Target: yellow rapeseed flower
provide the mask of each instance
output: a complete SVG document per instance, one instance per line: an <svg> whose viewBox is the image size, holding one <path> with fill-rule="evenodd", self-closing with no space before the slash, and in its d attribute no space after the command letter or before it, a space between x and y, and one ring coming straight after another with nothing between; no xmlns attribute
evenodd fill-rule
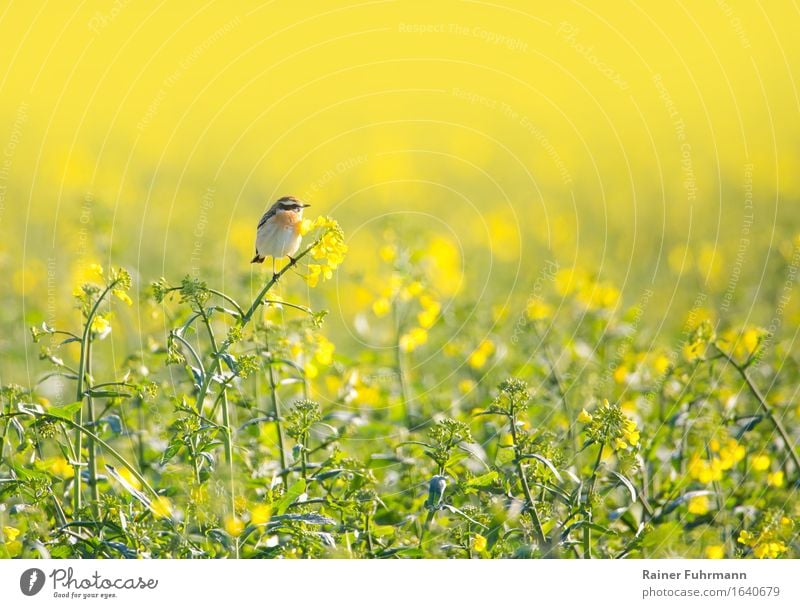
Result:
<svg viewBox="0 0 800 608"><path fill-rule="evenodd" d="M420 327L415 327L400 337L400 348L405 352L411 352L428 341L428 334L426 330Z"/></svg>
<svg viewBox="0 0 800 608"><path fill-rule="evenodd" d="M653 369L659 376L663 376L667 372L671 366L671 360L666 356L660 353L653 362Z"/></svg>
<svg viewBox="0 0 800 608"><path fill-rule="evenodd" d="M640 434L637 428L636 422L630 419L626 419L624 425L623 434L627 442L634 446L638 444L640 439Z"/></svg>
<svg viewBox="0 0 800 608"><path fill-rule="evenodd" d="M487 539L483 536L479 534L475 534L472 543L472 549L477 552L482 552L486 550L487 544Z"/></svg>
<svg viewBox="0 0 800 608"><path fill-rule="evenodd" d="M725 555L725 550L723 545L710 545L705 548L705 557L708 559L724 559Z"/></svg>
<svg viewBox="0 0 800 608"><path fill-rule="evenodd" d="M756 540L753 534L746 530L742 530L739 535L737 539L738 542L747 546L752 546Z"/></svg>
<svg viewBox="0 0 800 608"><path fill-rule="evenodd" d="M130 297L127 292L121 289L112 290L113 295L123 302L130 306L132 305L132 301Z"/></svg>
<svg viewBox="0 0 800 608"><path fill-rule="evenodd" d="M766 542L760 543L753 547L753 553L758 559L769 558L774 559L780 557L787 549L786 545L782 542L778 541L772 541L770 542Z"/></svg>
<svg viewBox="0 0 800 608"><path fill-rule="evenodd" d="M552 312L552 307L545 303L538 300L531 300L526 307L526 315L531 320L543 320L551 316Z"/></svg>
<svg viewBox="0 0 800 608"><path fill-rule="evenodd" d="M458 384L458 389L462 394L466 394L474 390L477 385L476 382L470 379L462 379Z"/></svg>
<svg viewBox="0 0 800 608"><path fill-rule="evenodd" d="M706 342L699 340L692 343L687 343L683 348L683 354L685 359L690 363L694 362L703 356L706 349Z"/></svg>
<svg viewBox="0 0 800 608"><path fill-rule="evenodd" d="M690 459L688 466L688 473L692 478L705 484L715 481L721 480L722 476L722 469L719 459L714 458L710 461L706 461L697 455L693 455Z"/></svg>
<svg viewBox="0 0 800 608"><path fill-rule="evenodd" d="M687 504L687 508L689 513L697 515L705 515L710 509L710 502L707 495L700 495L698 496L694 496L690 498Z"/></svg>
<svg viewBox="0 0 800 608"><path fill-rule="evenodd" d="M495 349L494 343L488 339L484 339L470 355L468 359L468 364L475 369L479 369L485 366L490 356L494 353Z"/></svg>
<svg viewBox="0 0 800 608"><path fill-rule="evenodd" d="M122 466L117 470L120 476L128 482L131 486L137 490L142 490L142 485L138 478L134 476L130 470L126 467Z"/></svg>
<svg viewBox="0 0 800 608"><path fill-rule="evenodd" d="M71 479L74 475L74 470L71 464L63 457L59 456L52 459L47 462L47 470L52 474L62 479Z"/></svg>
<svg viewBox="0 0 800 608"><path fill-rule="evenodd" d="M763 331L757 328L751 328L746 330L742 336L742 344L746 351L746 356L751 356L755 354L761 342Z"/></svg>
<svg viewBox="0 0 800 608"><path fill-rule="evenodd" d="M391 310L391 305L390 301L386 298L381 297L374 301L372 305L372 310L374 314L378 317L382 317L388 314Z"/></svg>
<svg viewBox="0 0 800 608"><path fill-rule="evenodd" d="M12 558L17 557L22 553L23 546L21 541L17 540L20 533L18 529L11 526L3 526L3 535L5 539L3 543L0 543L0 546L4 547L7 552L8 556Z"/></svg>
<svg viewBox="0 0 800 608"><path fill-rule="evenodd" d="M767 479L768 485L775 487L782 487L785 482L785 478L783 470L779 470L768 474Z"/></svg>
<svg viewBox="0 0 800 608"><path fill-rule="evenodd" d="M319 335L318 340L317 349L314 356L321 365L330 365L333 360L333 356L335 349L335 345L325 337Z"/></svg>
<svg viewBox="0 0 800 608"><path fill-rule="evenodd" d="M255 525L263 525L269 522L272 510L270 506L261 504L261 505L254 506L250 512L250 522Z"/></svg>
<svg viewBox="0 0 800 608"><path fill-rule="evenodd" d="M224 524L224 528L227 533L231 536L235 537L240 535L245 529L245 525L243 521L237 517L229 515L225 517Z"/></svg>
<svg viewBox="0 0 800 608"><path fill-rule="evenodd" d="M593 420L592 416L585 408L582 409L577 418L578 422L583 424L587 424Z"/></svg>
<svg viewBox="0 0 800 608"><path fill-rule="evenodd" d="M151 511L158 516L164 518L170 518L172 514L172 505L170 500L164 496L158 496L151 501L150 506Z"/></svg>
<svg viewBox="0 0 800 608"><path fill-rule="evenodd" d="M110 332L111 328L110 323L105 317L99 314L97 314L92 318L91 329L92 333L98 334L101 338L106 336Z"/></svg>
<svg viewBox="0 0 800 608"><path fill-rule="evenodd" d="M314 226L314 222L308 218L304 218L301 222L299 228L299 232L301 236L305 236L307 234L312 230Z"/></svg>
<svg viewBox="0 0 800 608"><path fill-rule="evenodd" d="M378 252L381 259L385 262L390 263L394 261L397 256L397 250L395 246L387 244L380 247Z"/></svg>
<svg viewBox="0 0 800 608"><path fill-rule="evenodd" d="M734 438L730 438L723 447L719 448L720 467L724 470L729 470L745 457L746 451L744 447Z"/></svg>
<svg viewBox="0 0 800 608"><path fill-rule="evenodd" d="M96 263L93 263L88 266L88 274L91 278L103 281L103 269L101 265Z"/></svg>
<svg viewBox="0 0 800 608"><path fill-rule="evenodd" d="M771 460L769 456L764 454L760 454L752 458L751 464L754 471L763 471L768 470L770 466Z"/></svg>

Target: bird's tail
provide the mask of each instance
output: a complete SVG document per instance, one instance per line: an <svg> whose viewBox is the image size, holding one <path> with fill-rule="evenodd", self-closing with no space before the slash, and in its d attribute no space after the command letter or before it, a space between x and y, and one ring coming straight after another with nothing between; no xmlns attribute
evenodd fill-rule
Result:
<svg viewBox="0 0 800 608"><path fill-rule="evenodd" d="M261 254L256 253L255 257L251 260L251 264L254 263L263 263L265 259L265 257L260 255Z"/></svg>

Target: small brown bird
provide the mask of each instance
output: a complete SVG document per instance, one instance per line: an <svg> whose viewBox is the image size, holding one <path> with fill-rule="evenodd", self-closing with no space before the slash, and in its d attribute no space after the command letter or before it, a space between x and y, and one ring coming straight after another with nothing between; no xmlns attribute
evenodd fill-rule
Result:
<svg viewBox="0 0 800 608"><path fill-rule="evenodd" d="M300 233L303 211L309 205L292 196L287 196L281 198L272 205L261 218L257 227L255 248L256 254L250 263L262 263L267 256L271 256L273 263L273 274L275 274L275 259L286 256L291 257L299 249L302 238Z"/></svg>

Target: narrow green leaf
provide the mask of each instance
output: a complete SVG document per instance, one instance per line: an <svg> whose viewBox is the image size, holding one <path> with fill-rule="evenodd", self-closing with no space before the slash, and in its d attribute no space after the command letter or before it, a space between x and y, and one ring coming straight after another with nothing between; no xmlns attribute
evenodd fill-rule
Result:
<svg viewBox="0 0 800 608"><path fill-rule="evenodd" d="M75 413L79 411L83 405L83 401L77 401L66 405L47 408L46 413L49 416L65 419L71 421Z"/></svg>
<svg viewBox="0 0 800 608"><path fill-rule="evenodd" d="M306 490L306 483L304 480L300 480L292 484L276 506L276 515L283 515L287 510Z"/></svg>
<svg viewBox="0 0 800 608"><path fill-rule="evenodd" d="M635 487L629 479L623 475L615 471L609 471L613 475L626 486L631 496L632 503L637 501L637 495Z"/></svg>

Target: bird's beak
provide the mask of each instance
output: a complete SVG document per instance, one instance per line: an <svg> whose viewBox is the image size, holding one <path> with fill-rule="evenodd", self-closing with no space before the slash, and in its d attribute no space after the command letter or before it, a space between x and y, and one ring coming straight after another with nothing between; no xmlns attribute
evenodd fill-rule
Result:
<svg viewBox="0 0 800 608"><path fill-rule="evenodd" d="M304 203L300 205L302 206L300 207L306 208L312 206L309 204Z"/></svg>

